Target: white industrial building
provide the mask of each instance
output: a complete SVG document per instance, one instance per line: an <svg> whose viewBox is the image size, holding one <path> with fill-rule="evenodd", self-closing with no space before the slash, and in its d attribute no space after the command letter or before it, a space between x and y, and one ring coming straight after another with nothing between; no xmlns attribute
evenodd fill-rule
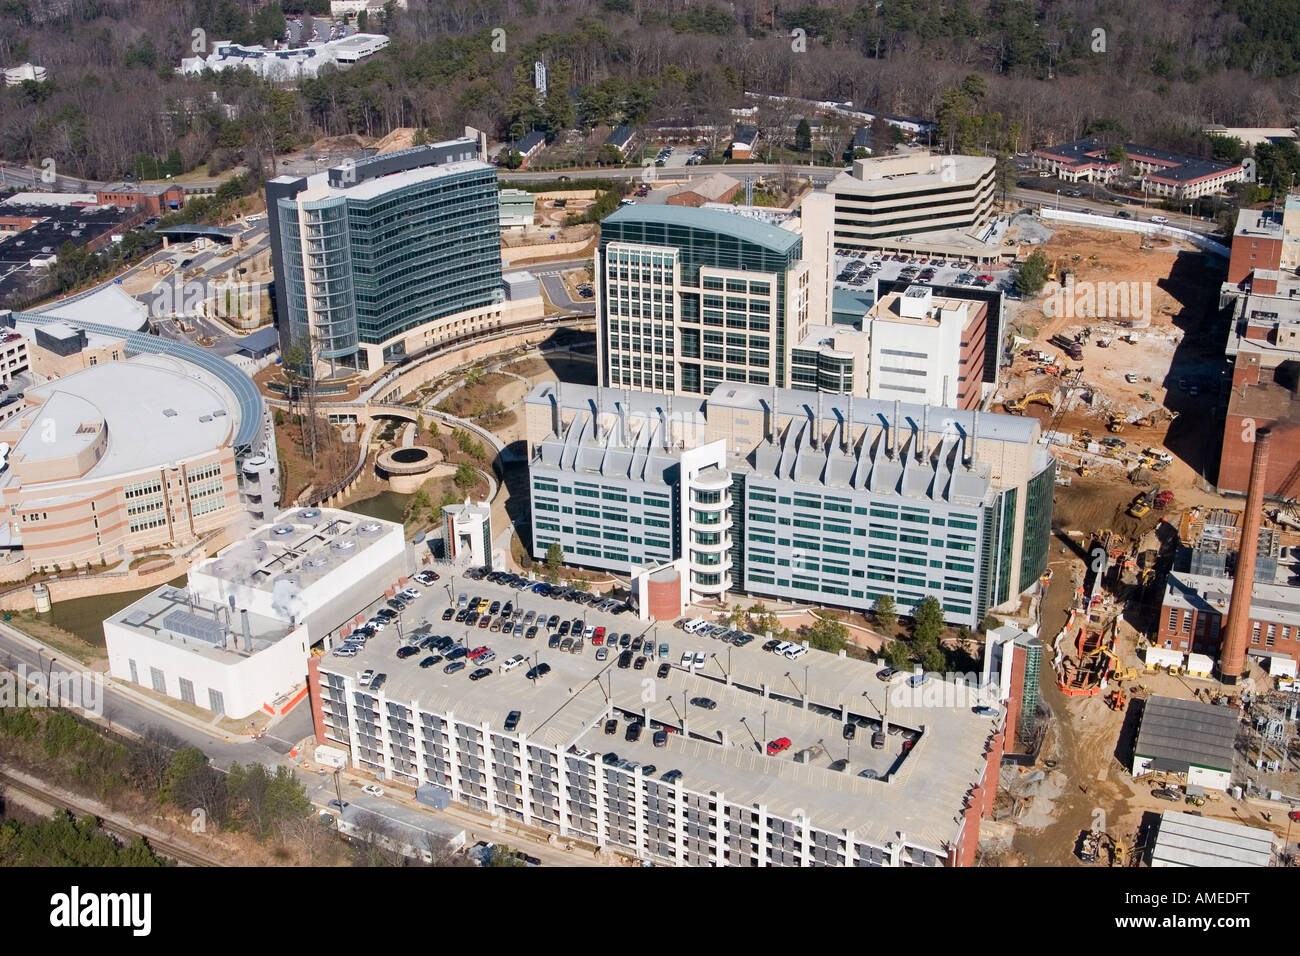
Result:
<svg viewBox="0 0 1300 956"><path fill-rule="evenodd" d="M1132 773L1135 778L1158 772L1191 787L1226 791L1231 780L1236 732L1241 715L1234 709L1183 699L1153 696L1145 703L1133 758Z"/></svg>
<svg viewBox="0 0 1300 956"><path fill-rule="evenodd" d="M219 72L229 69L246 68L271 81L288 81L316 77L324 68L349 66L378 52L388 45L390 39L384 35L355 33L345 37L295 48L272 49L259 45L245 45L227 41L215 41L209 55L183 58L178 72L184 75L197 76L208 70Z"/></svg>
<svg viewBox="0 0 1300 956"><path fill-rule="evenodd" d="M1270 831L1237 823L1198 816L1179 811L1167 811L1162 814L1150 861L1151 867L1267 867L1271 865L1274 837Z"/></svg>
<svg viewBox="0 0 1300 956"><path fill-rule="evenodd" d="M406 571L406 549L401 525L348 512L315 508L291 510L190 570L186 588L160 587L103 622L111 676L219 713L240 718L255 711L278 712L304 692L310 646L353 618L361 596L380 594Z"/></svg>

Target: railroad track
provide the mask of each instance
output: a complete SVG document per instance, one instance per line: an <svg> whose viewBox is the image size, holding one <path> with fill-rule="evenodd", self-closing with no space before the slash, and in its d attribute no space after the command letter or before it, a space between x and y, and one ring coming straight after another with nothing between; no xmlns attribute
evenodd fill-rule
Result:
<svg viewBox="0 0 1300 956"><path fill-rule="evenodd" d="M138 836L144 838L152 850L159 855L171 858L182 864L201 867L225 867L230 865L216 857L196 852L192 848L142 833L127 824L105 817L95 808L82 805L64 793L43 789L16 778L0 769L0 782L7 788L23 793L59 808L67 809L77 815L92 814L99 820L102 829L117 836L130 840Z"/></svg>

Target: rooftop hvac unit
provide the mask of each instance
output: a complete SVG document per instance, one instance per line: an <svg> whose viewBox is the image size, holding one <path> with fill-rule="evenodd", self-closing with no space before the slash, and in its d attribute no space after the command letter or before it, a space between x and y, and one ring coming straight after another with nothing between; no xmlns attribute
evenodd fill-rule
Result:
<svg viewBox="0 0 1300 956"><path fill-rule="evenodd" d="M185 611L172 611L163 618L163 626L175 635L198 640L214 645L224 644L225 628L221 622Z"/></svg>
<svg viewBox="0 0 1300 956"><path fill-rule="evenodd" d="M275 526L272 530L272 534L278 536L285 536L293 533L294 529L292 525L284 524Z"/></svg>
<svg viewBox="0 0 1300 956"><path fill-rule="evenodd" d="M331 564L327 556L322 555L316 555L304 559L300 566L300 571L304 574L310 577L318 577L330 570Z"/></svg>
<svg viewBox="0 0 1300 956"><path fill-rule="evenodd" d="M360 537L369 538L375 538L381 535L384 527L378 522L374 521L367 521L358 526L357 533Z"/></svg>
<svg viewBox="0 0 1300 956"><path fill-rule="evenodd" d="M313 522L320 518L322 513L320 509L314 508L308 508L299 510L296 516L299 520L306 522Z"/></svg>
<svg viewBox="0 0 1300 956"><path fill-rule="evenodd" d="M334 541L330 545L330 551L335 554L346 555L356 550L356 542L348 539L339 539Z"/></svg>

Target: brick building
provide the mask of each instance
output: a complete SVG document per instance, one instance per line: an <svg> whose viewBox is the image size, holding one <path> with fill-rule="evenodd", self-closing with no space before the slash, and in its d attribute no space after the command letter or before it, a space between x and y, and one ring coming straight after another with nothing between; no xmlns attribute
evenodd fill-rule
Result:
<svg viewBox="0 0 1300 956"><path fill-rule="evenodd" d="M181 208L185 202L184 189L179 185L155 185L132 183L116 183L106 185L96 192L96 201L101 204L110 204L122 207L138 206L150 216L160 217L171 211Z"/></svg>
<svg viewBox="0 0 1300 956"><path fill-rule="evenodd" d="M1300 371L1294 362L1287 362L1273 369L1263 369L1260 354L1241 352L1236 357L1231 394L1225 420L1217 485L1220 491L1226 493L1244 493L1247 487L1253 448L1253 436L1264 427L1271 428L1273 448L1266 474L1265 497L1296 497L1300 482Z"/></svg>
<svg viewBox="0 0 1300 956"><path fill-rule="evenodd" d="M1229 608L1233 579L1228 577L1172 572L1168 578L1160 612L1157 646L1193 653L1202 653L1217 657ZM1300 661L1300 587L1283 584L1256 582L1252 589L1250 609L1250 638L1247 647L1247 656L1276 656L1280 653Z"/></svg>

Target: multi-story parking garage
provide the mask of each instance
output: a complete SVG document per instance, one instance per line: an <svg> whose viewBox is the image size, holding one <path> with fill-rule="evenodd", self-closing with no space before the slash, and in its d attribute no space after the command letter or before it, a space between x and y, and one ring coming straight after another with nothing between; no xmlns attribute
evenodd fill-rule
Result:
<svg viewBox="0 0 1300 956"><path fill-rule="evenodd" d="M465 648L490 647L496 656L486 677L470 680L475 665L447 674L442 655L427 649L401 660L393 628L375 636L355 658L324 657L314 663L310 679L317 737L350 748L353 767L410 786L432 786L476 812L654 861L683 865L935 866L972 864L981 815L992 805L1001 750L1000 719L975 714L968 689L931 677L917 690L878 679L869 664L813 650L794 660L763 650L758 642L740 648L664 626L648 629L633 620L483 582L427 592L405 616L433 622L406 628L407 640L443 635ZM490 600L519 602L538 615L579 619L579 625L650 642L619 665L621 645L601 661L591 638L576 654L552 645L544 626L534 638L439 620L449 597L462 589Z"/></svg>

